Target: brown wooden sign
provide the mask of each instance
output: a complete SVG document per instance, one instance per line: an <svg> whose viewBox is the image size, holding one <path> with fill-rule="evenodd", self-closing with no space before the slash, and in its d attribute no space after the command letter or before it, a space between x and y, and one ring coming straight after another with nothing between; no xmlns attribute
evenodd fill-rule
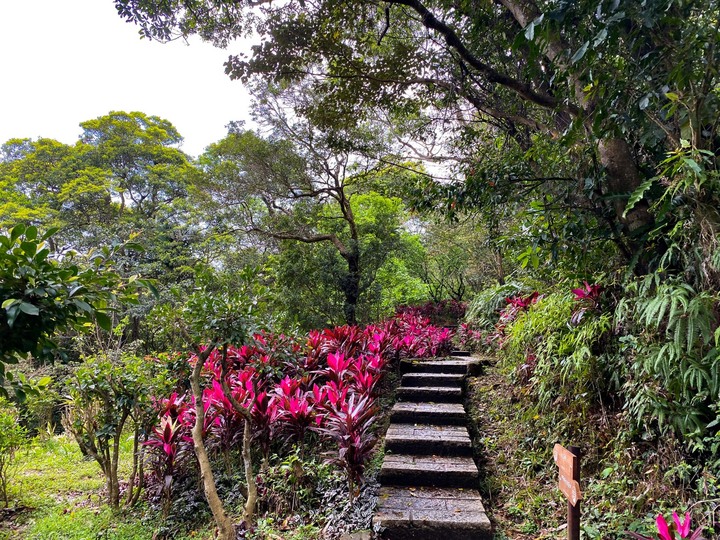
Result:
<svg viewBox="0 0 720 540"><path fill-rule="evenodd" d="M553 449L553 455L555 463L559 466L559 488L573 506L577 505L578 501L582 499L582 495L579 484L577 471L579 470L578 461L578 457L559 444L556 444Z"/></svg>
<svg viewBox="0 0 720 540"><path fill-rule="evenodd" d="M554 460L559 469L559 488L568 500L568 517L567 536L568 540L580 540L580 501L582 497L579 484L580 478L580 448L571 446L568 450L559 444L556 444L553 449L553 454Z"/></svg>

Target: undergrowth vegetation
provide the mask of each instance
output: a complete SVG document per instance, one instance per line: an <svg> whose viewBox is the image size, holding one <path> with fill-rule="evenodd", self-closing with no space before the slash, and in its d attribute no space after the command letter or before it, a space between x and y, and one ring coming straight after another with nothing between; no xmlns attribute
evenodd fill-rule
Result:
<svg viewBox="0 0 720 540"><path fill-rule="evenodd" d="M555 443L581 446L583 457L583 521L586 538L621 538L626 530L649 533L656 513L688 509L703 527L706 538L717 534L717 513L719 498L720 451L717 415L720 372L717 347L719 294L709 291L698 291L680 280L653 276L630 281L623 287L611 283L583 285L574 289L567 281L531 294L519 294L497 301L508 288L505 284L485 291L469 305L468 316L457 337L463 345L494 354L498 364L490 379L476 381L472 402L484 404L493 419L480 422L479 433L489 429L491 435L479 435L484 455L490 457L487 491L491 499L498 499L497 513L520 528L514 531L554 539L551 524L563 521L551 451ZM541 501L552 492L554 502L549 507ZM487 387L489 380L503 389ZM521 285L510 290L523 291Z"/></svg>
<svg viewBox="0 0 720 540"><path fill-rule="evenodd" d="M120 350L87 358L66 381L63 424L67 434L39 433L34 442L18 454L18 479L11 484L10 495L17 510L6 523L9 537L88 539L101 530L108 538L173 539L205 534L213 513L205 495L192 435L198 408L182 374L200 366L202 383L202 439L211 463L215 489L226 511L241 522L237 532L246 539L293 538L335 538L350 530L367 528L378 489L374 479L382 459L382 446L378 440L386 424L385 416L396 379L393 368L399 358L446 355L452 345L452 331L431 325L427 319L406 311L391 320L365 327L344 326L311 332L302 338L261 331L246 339L244 345L203 349L203 356L176 353L142 358Z"/></svg>

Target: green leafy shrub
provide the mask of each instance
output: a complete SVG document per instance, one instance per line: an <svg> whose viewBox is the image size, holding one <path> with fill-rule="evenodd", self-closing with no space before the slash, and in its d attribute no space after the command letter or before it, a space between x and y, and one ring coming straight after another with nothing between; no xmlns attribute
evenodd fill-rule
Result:
<svg viewBox="0 0 720 540"><path fill-rule="evenodd" d="M146 358L140 358L129 353L102 354L89 358L77 369L74 380L70 384L70 393L64 423L66 428L75 438L83 454L92 457L100 466L106 479L110 506L118 508L120 500L120 487L118 471L121 438L125 429L132 426L134 445L134 464L127 495L129 503L137 500L144 477L142 470L143 454L143 444L155 421L156 412L151 399L154 392L165 390L167 377L162 364ZM133 491L136 477L138 481L137 491Z"/></svg>
<svg viewBox="0 0 720 540"><path fill-rule="evenodd" d="M627 408L636 427L649 430L656 426L661 434L672 429L699 449L710 449L715 456L720 446L720 438L716 437L720 409L720 367L717 343L719 294L698 290L679 278L662 280L661 275L653 275L627 285L625 296L616 309L616 324L625 330L622 340L629 370L626 386Z"/></svg>
<svg viewBox="0 0 720 540"><path fill-rule="evenodd" d="M547 408L554 404L583 417L590 407L612 391L617 390L618 381L610 375L615 361L606 347L612 324L612 314L594 310L586 311L583 317L573 325L573 314L578 308L578 302L569 291L546 294L526 310L519 313L516 319L507 326L502 352L505 363L513 369L518 382L529 384L541 408Z"/></svg>
<svg viewBox="0 0 720 540"><path fill-rule="evenodd" d="M493 327L498 320L500 311L505 307L507 298L530 292L532 289L518 282L509 282L502 284L498 284L492 287L487 288L478 293L468 305L465 316L465 321L469 324L476 328L489 329Z"/></svg>
<svg viewBox="0 0 720 540"><path fill-rule="evenodd" d="M6 508L9 504L8 491L8 484L16 451L23 445L26 440L27 435L26 431L19 423L19 414L15 407L8 403L4 398L0 397L0 495L4 502Z"/></svg>

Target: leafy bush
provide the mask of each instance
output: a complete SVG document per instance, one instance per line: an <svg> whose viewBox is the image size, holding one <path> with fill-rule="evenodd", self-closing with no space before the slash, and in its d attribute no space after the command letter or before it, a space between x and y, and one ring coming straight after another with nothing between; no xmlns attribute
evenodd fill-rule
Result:
<svg viewBox="0 0 720 540"><path fill-rule="evenodd" d="M17 450L25 443L27 436L26 430L19 423L19 414L15 407L8 403L4 398L0 397L0 496L3 500L6 508L9 504L8 493L8 484L12 470L13 461Z"/></svg>
<svg viewBox="0 0 720 540"><path fill-rule="evenodd" d="M133 502L134 477L139 476L138 494L142 487L143 476L140 467L142 457L140 439L152 425L148 420L153 411L149 393L165 388L167 376L160 364L149 359L137 357L123 352L117 358L102 354L88 359L77 369L74 380L70 384L70 395L66 411L65 427L75 438L83 454L92 457L100 466L106 478L110 505L118 508L120 500L120 487L118 475L120 440L127 425L132 422L136 457L131 481L128 491L128 502Z"/></svg>
<svg viewBox="0 0 720 540"><path fill-rule="evenodd" d="M487 288L478 293L468 305L465 316L465 322L475 328L487 330L491 328L497 323L500 311L507 305L507 298L514 297L530 291L528 287L517 282L509 282L504 284L498 284L492 287Z"/></svg>
<svg viewBox="0 0 720 540"><path fill-rule="evenodd" d="M611 373L614 363L608 360L613 349L606 349L607 339L611 335L612 318L610 314L585 305L585 301L568 292L551 293L538 298L536 302L521 299L508 306L513 312L514 319L508 317L503 344L503 355L506 363L513 367L517 382L529 384L540 406L546 410L552 405L571 410L581 418L587 413L587 408L598 402L611 391L618 391L618 382ZM584 310L584 317L577 317L578 310Z"/></svg>
<svg viewBox="0 0 720 540"><path fill-rule="evenodd" d="M720 366L718 348L718 310L720 295L706 291L698 291L680 278L662 280L660 276L656 275L628 284L625 296L616 309L616 323L625 333L621 339L628 364L626 390L630 415L636 426L650 431L655 424L662 434L670 429L692 443L697 450L709 450L717 457L720 446L717 427L720 423Z"/></svg>
<svg viewBox="0 0 720 540"><path fill-rule="evenodd" d="M105 247L87 256L83 266L74 263L77 253L68 253L61 264L54 258L48 243L56 230L51 230L41 235L36 228L17 225L8 234L0 232L0 395L4 394L5 364L17 362L17 354L24 355L30 352L37 360L52 359L57 355L63 355L53 337L54 331L70 327L87 328L86 323L96 322L104 329L110 330L111 320L107 313L109 305L117 301L136 302L139 285L150 286L149 282L135 278L124 279L113 270L111 262L118 251L125 248L140 250L140 246L130 243ZM18 398L24 399L24 384L15 385Z"/></svg>

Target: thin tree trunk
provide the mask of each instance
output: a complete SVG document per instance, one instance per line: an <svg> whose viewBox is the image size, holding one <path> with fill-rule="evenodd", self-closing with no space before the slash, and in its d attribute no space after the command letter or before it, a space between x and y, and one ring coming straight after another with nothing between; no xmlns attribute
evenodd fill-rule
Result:
<svg viewBox="0 0 720 540"><path fill-rule="evenodd" d="M247 486L247 492L246 503L244 508L243 517L246 527L250 527L253 523L257 500L257 487L254 476L250 451L252 434L250 422L246 419L244 423L243 443L242 454L244 463L244 467Z"/></svg>
<svg viewBox="0 0 720 540"><path fill-rule="evenodd" d="M200 381L201 371L205 360L209 354L209 349L205 349L207 354L198 354L198 358L191 375L191 386L195 401L196 420L192 430L194 449L199 465L204 492L218 529L218 540L235 540L235 529L234 524L225 511L221 500L218 495L211 466L203 440L204 411Z"/></svg>
<svg viewBox="0 0 720 540"><path fill-rule="evenodd" d="M135 483L137 476L139 465L139 427L136 423L134 431L133 446L133 461L131 474L128 483L125 505L129 506L134 497L135 487Z"/></svg>
<svg viewBox="0 0 720 540"><path fill-rule="evenodd" d="M144 461L145 447L141 443L139 453L138 478L137 489L136 487L135 493L132 499L129 503L129 506L135 506L138 502L141 494L144 488Z"/></svg>
<svg viewBox="0 0 720 540"><path fill-rule="evenodd" d="M348 265L348 273L343 280L342 285L342 289L345 297L343 309L345 318L345 322L349 325L353 325L357 324L357 304L359 299L360 277L359 253L354 249L351 253L343 254L343 257L346 261Z"/></svg>
<svg viewBox="0 0 720 540"><path fill-rule="evenodd" d="M224 344L221 359L221 386L224 394L234 408L244 419L242 455L246 482L245 492L241 491L246 500L243 517L246 527L250 527L253 523L257 502L257 486L252 466L251 446L252 440L252 431L250 409L242 406L233 395L227 382L228 378L227 349L227 345Z"/></svg>

